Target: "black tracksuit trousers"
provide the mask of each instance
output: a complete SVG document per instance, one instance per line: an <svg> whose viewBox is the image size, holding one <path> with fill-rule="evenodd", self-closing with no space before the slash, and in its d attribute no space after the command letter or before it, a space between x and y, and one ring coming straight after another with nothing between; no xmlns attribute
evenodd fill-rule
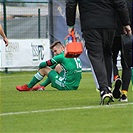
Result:
<svg viewBox="0 0 133 133"><path fill-rule="evenodd" d="M122 48L121 41L121 36L115 36L114 41L112 48L113 56L113 64L114 76L118 75L119 77L119 74L117 66L117 58L120 50L121 52ZM122 72L122 76L121 77L123 82L122 86L122 90L124 90L128 91L129 86L131 78L131 68L127 68L124 61L123 56L123 54L121 54L121 60Z"/></svg>
<svg viewBox="0 0 133 133"><path fill-rule="evenodd" d="M112 46L115 33L115 29L91 29L82 31L83 33L83 37L85 41L85 45L87 50L88 50L88 55L94 70L99 86L99 90L100 89L110 86L108 87L112 87L112 81L111 83L112 75L112 55L111 48Z"/></svg>

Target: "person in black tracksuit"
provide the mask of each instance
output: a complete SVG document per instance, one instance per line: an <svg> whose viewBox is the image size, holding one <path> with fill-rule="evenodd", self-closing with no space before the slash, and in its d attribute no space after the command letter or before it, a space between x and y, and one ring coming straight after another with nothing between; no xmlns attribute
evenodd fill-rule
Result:
<svg viewBox="0 0 133 133"><path fill-rule="evenodd" d="M88 55L92 65L98 81L101 99L101 104L109 104L112 100L113 102L113 97L110 88L112 87L111 83L112 71L112 53L111 49L113 42L113 41L115 34L115 30L117 26L117 18L116 14L117 12L119 16L121 21L124 28L124 32L131 34L130 20L129 17L127 6L125 0L66 0L66 22L69 27L68 28L68 32L70 33L74 28L75 22L76 10L77 4L79 7L80 18L81 26L81 30L83 34L83 38L85 39L85 45L88 51Z"/></svg>
<svg viewBox="0 0 133 133"><path fill-rule="evenodd" d="M118 20L118 27L116 31L116 33L113 44L112 49L113 57L112 55L113 59L113 63L114 77L115 84L113 94L114 98L118 99L123 102L123 101L127 102L128 101L127 97L127 93L128 91L131 78L131 67L128 67L125 63L124 58L122 52L122 46L121 39L121 35L124 34L122 27L122 25L119 19ZM121 58L122 74L120 79L120 77L117 65L117 58L120 50L121 54ZM132 20L132 0L125 0L127 1L127 5L129 12L130 19L132 22L131 18ZM120 91L120 87L122 86L121 93ZM131 28L132 30L132 25Z"/></svg>

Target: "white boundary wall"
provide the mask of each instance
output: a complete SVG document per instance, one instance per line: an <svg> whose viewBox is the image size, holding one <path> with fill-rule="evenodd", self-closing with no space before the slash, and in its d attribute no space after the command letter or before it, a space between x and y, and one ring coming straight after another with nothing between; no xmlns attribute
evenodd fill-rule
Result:
<svg viewBox="0 0 133 133"><path fill-rule="evenodd" d="M6 67L12 71L23 71L23 70L27 71L36 70L38 69L38 65L43 61L45 61L51 58L51 53L50 48L49 50L50 44L49 39L9 39L9 43L8 47L5 47L5 45L2 39L0 39L0 71L4 71ZM120 55L118 58L118 64L117 64L119 69L121 68L120 61ZM86 68L82 70L85 71L91 70L91 68Z"/></svg>
<svg viewBox="0 0 133 133"><path fill-rule="evenodd" d="M50 47L49 39L9 39L9 44L6 48L3 40L0 40L0 70L1 70L6 67L9 68L23 68L27 67L28 68L32 68L36 67L41 63L39 62L45 61L51 58L51 52L49 47Z"/></svg>

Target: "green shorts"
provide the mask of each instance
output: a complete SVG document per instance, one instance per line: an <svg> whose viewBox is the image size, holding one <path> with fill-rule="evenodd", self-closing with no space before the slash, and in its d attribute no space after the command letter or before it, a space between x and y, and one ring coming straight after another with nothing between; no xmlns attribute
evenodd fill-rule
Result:
<svg viewBox="0 0 133 133"><path fill-rule="evenodd" d="M69 87L65 85L65 79L62 75L57 73L55 70L51 70L48 75L48 79L49 78L51 82L51 86L59 90L75 90L71 88L73 87Z"/></svg>

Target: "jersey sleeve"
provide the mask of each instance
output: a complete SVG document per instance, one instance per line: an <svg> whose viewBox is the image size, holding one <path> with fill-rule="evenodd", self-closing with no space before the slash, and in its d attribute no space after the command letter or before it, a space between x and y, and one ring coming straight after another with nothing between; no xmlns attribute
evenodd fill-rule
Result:
<svg viewBox="0 0 133 133"><path fill-rule="evenodd" d="M52 64L57 64L62 63L64 56L63 52L62 54L60 54L56 56L54 56L51 60Z"/></svg>
<svg viewBox="0 0 133 133"><path fill-rule="evenodd" d="M60 55L55 56L49 60L48 60L44 62L40 63L39 68L40 69L45 68L43 67L50 66L52 68L56 67L54 66L62 62L63 58L63 54L58 54Z"/></svg>

